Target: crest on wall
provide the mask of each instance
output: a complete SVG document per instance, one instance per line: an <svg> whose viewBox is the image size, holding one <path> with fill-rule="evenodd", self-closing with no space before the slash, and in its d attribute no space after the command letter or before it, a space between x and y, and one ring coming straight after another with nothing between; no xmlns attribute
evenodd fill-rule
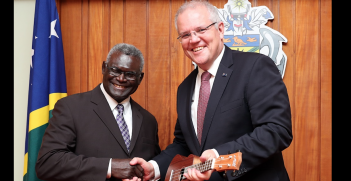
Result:
<svg viewBox="0 0 351 181"><path fill-rule="evenodd" d="M284 76L287 59L286 55L282 49L282 42L287 42L287 39L279 32L265 25L267 21L274 18L274 16L270 10L265 6L251 7L251 3L247 0L228 0L223 9L218 9L219 15L225 26L224 39L224 44L231 48L231 49L246 52L257 52L269 56L273 60L279 71L282 77Z"/></svg>

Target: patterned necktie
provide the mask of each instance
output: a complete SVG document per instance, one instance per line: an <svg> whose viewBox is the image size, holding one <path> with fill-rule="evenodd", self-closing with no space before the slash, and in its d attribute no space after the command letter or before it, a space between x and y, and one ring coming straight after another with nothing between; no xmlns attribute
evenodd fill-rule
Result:
<svg viewBox="0 0 351 181"><path fill-rule="evenodd" d="M210 94L210 84L209 80L211 76L211 74L210 73L206 71L207 72L203 72L201 76L201 84L199 93L199 97L197 113L197 134L198 140L201 146L201 141L203 125L204 119L208 101Z"/></svg>
<svg viewBox="0 0 351 181"><path fill-rule="evenodd" d="M125 143L128 151L129 153L130 140L129 131L125 121L123 117L123 113L124 107L122 104L118 104L117 107L118 113L116 117L116 120L119 126L119 128L121 132Z"/></svg>

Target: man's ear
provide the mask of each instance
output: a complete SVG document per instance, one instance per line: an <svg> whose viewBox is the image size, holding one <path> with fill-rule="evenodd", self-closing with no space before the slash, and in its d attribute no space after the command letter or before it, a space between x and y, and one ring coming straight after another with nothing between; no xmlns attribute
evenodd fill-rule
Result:
<svg viewBox="0 0 351 181"><path fill-rule="evenodd" d="M144 73L142 71L140 75L139 84L140 84L144 76Z"/></svg>
<svg viewBox="0 0 351 181"><path fill-rule="evenodd" d="M102 74L104 74L106 69L106 65L104 60L102 63Z"/></svg>
<svg viewBox="0 0 351 181"><path fill-rule="evenodd" d="M225 32L224 28L224 24L221 20L221 22L219 22L218 27L218 31L220 32L220 36L222 40L224 37L224 30Z"/></svg>

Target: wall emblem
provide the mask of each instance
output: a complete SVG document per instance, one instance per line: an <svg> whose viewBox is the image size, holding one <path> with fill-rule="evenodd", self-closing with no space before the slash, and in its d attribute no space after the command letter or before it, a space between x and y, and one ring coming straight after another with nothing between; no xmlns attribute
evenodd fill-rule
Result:
<svg viewBox="0 0 351 181"><path fill-rule="evenodd" d="M273 60L281 74L282 78L284 76L287 59L286 55L282 49L282 42L287 42L287 40L282 34L275 30L271 28L266 26L267 21L274 18L272 12L265 6L251 7L251 3L247 0L228 0L223 9L218 9L219 15L223 22L225 26L224 39L224 44L234 50L242 51L247 52L255 52L263 54L269 56Z"/></svg>

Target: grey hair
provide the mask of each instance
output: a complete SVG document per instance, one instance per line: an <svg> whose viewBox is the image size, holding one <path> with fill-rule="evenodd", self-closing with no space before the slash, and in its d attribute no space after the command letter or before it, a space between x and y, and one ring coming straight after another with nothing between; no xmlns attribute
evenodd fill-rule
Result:
<svg viewBox="0 0 351 181"><path fill-rule="evenodd" d="M144 62L144 58L141 51L133 45L125 43L120 43L118 44L117 44L113 47L112 47L107 56L106 63L108 63L110 61L111 57L114 53L120 52L126 55L133 56L139 59L140 61L140 71L141 73L143 68Z"/></svg>
<svg viewBox="0 0 351 181"><path fill-rule="evenodd" d="M209 20L213 22L217 22L215 25L215 26L218 31L218 23L222 21L221 20L219 16L217 8L207 1L203 0L191 0L193 1L188 1L186 2L182 5L181 6L176 13L175 18L175 27L178 32L177 22L178 16L186 10L190 8L195 9L195 8L200 6L204 6L207 8L209 15Z"/></svg>

